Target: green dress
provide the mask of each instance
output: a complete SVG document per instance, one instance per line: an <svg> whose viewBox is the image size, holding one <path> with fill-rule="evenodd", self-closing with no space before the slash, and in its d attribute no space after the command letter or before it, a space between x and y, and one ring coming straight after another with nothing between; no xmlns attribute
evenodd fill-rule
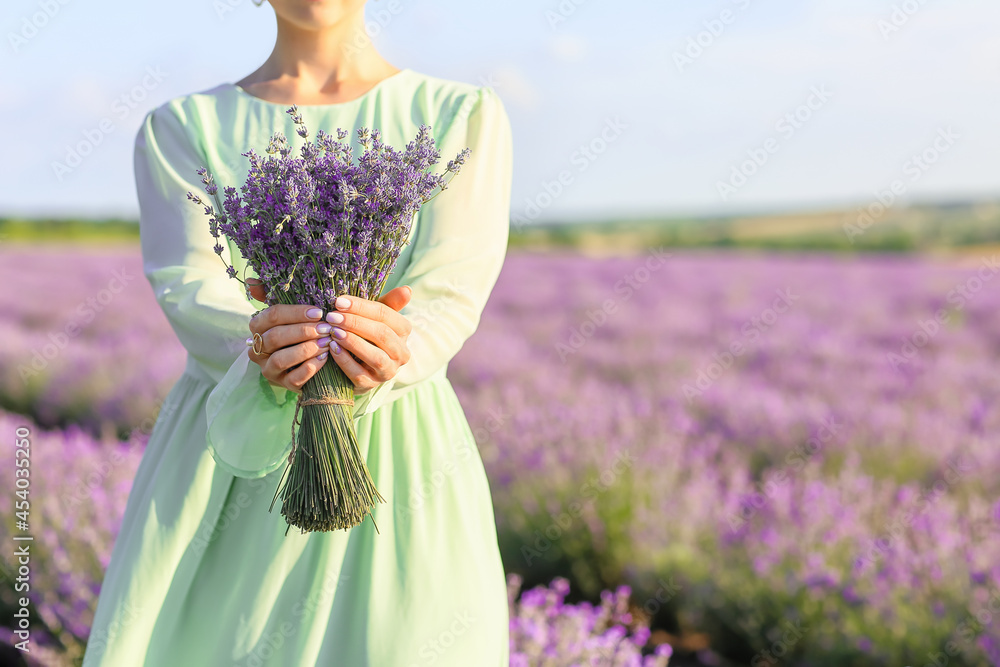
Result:
<svg viewBox="0 0 1000 667"><path fill-rule="evenodd" d="M387 144L402 148L424 123L431 126L444 163L468 145L472 156L449 188L420 211L386 290L405 284L413 288L412 302L402 311L415 326L408 343L413 356L394 379L356 397L355 422L361 450L384 502L373 510L379 533L369 519L348 531L303 534L284 523L278 498L271 513L267 510L289 454L295 394L268 384L247 355L248 318L257 309L214 253L206 215L185 193L203 191L196 169L205 165L221 185L242 185L248 171L242 153L252 147L262 152L274 130L297 140L286 106L257 99L231 83L171 100L147 115L134 145L144 271L167 318L189 355L185 370L166 398L138 469L101 591L84 665L109 667L342 665L348 667L507 666L509 646L507 597L489 485L472 430L446 375L447 364L474 331L504 261L509 224L512 147L508 116L495 90L401 70L352 102L298 107L310 131L348 129L379 127ZM242 272L246 263L230 244L223 253Z"/></svg>

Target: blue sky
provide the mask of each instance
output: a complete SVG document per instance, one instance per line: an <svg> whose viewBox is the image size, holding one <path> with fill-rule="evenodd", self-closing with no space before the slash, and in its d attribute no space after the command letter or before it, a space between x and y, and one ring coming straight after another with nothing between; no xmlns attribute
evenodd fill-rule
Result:
<svg viewBox="0 0 1000 667"><path fill-rule="evenodd" d="M904 200L995 198L1000 194L1000 39L1000 3L981 0L744 0L640 2L596 0L512 0L502 3L412 0L371 0L368 10L379 49L394 64L437 76L493 85L506 104L515 137L515 177L511 214L525 220L579 219L723 213L865 205L897 179L906 182ZM132 141L145 112L172 97L241 78L262 63L274 41L274 13L247 0L177 0L148 3L84 3L77 0L6 0L0 61L0 119L8 129L0 174L0 216L136 216L131 167ZM69 173L52 167L88 135L102 141ZM560 194L549 199L545 188L563 172L570 173ZM586 158L579 148L589 144L604 151Z"/></svg>

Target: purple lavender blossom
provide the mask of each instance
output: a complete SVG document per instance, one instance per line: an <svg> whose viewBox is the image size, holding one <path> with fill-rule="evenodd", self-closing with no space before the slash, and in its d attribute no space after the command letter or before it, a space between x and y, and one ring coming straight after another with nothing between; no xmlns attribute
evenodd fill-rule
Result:
<svg viewBox="0 0 1000 667"><path fill-rule="evenodd" d="M310 303L329 308L340 293L377 299L409 235L415 212L444 189L461 168L471 152L467 147L449 162L443 174L428 171L440 158L428 125L421 125L415 138L401 152L384 143L378 129L358 128L357 137L362 150L356 162L345 131L338 128L336 136L321 130L314 141L305 141L296 156L282 133L273 134L263 157L251 149L245 154L250 164L248 176L240 190L226 186L223 201L218 198L218 185L204 167L198 170L207 193L216 202L214 207L192 192L187 197L205 208L213 238L225 236L232 240L268 289L268 303ZM287 109L302 140L310 135L296 106ZM229 276L239 279L234 268L226 265ZM223 247L217 243L214 251L222 257Z"/></svg>

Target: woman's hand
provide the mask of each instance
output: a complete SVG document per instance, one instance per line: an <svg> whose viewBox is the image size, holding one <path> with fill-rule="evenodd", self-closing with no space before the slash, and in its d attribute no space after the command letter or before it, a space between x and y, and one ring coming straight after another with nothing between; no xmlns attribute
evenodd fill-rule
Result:
<svg viewBox="0 0 1000 667"><path fill-rule="evenodd" d="M409 287L403 286L387 292L377 302L357 297L340 297L335 304L338 310L329 312L326 322L321 320L322 309L306 305L272 305L261 312L250 321L250 333L260 333L262 340L261 355L249 350L249 358L260 366L262 374L270 383L300 394L303 385L322 367L332 353L335 361L353 383L358 393L363 393L394 377L400 367L409 361L410 355L406 342L411 330L409 320L398 312L409 302L412 293ZM260 282L253 278L247 280L252 298L263 302L265 291Z"/></svg>

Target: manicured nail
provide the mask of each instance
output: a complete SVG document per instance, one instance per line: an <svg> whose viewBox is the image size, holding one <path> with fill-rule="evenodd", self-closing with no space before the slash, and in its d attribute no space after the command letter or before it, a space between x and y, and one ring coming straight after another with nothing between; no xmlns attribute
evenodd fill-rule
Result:
<svg viewBox="0 0 1000 667"><path fill-rule="evenodd" d="M330 347L330 349L333 353L334 354L340 354L341 350L341 347L335 342L333 342Z"/></svg>
<svg viewBox="0 0 1000 667"><path fill-rule="evenodd" d="M318 319L322 317L322 310L318 308L312 308L306 311L306 317L310 319Z"/></svg>
<svg viewBox="0 0 1000 667"><path fill-rule="evenodd" d="M317 325L316 329L318 333L323 334L329 333L332 328L330 324L324 322Z"/></svg>
<svg viewBox="0 0 1000 667"><path fill-rule="evenodd" d="M348 336L344 330L337 327L334 327L332 331L333 336L337 338L343 340Z"/></svg>
<svg viewBox="0 0 1000 667"><path fill-rule="evenodd" d="M339 324L343 323L345 319L344 315L338 312L331 312L327 314L326 319L329 322L333 324Z"/></svg>
<svg viewBox="0 0 1000 667"><path fill-rule="evenodd" d="M351 305L351 301L346 297L341 296L335 300L335 304L336 308L343 310L349 309Z"/></svg>
<svg viewBox="0 0 1000 667"><path fill-rule="evenodd" d="M319 347L323 347L327 346L330 342L330 337L326 336L328 337L324 337L317 340L316 343Z"/></svg>
<svg viewBox="0 0 1000 667"><path fill-rule="evenodd" d="M322 360L326 359L328 355L328 351L324 351L316 357L318 360Z"/></svg>

